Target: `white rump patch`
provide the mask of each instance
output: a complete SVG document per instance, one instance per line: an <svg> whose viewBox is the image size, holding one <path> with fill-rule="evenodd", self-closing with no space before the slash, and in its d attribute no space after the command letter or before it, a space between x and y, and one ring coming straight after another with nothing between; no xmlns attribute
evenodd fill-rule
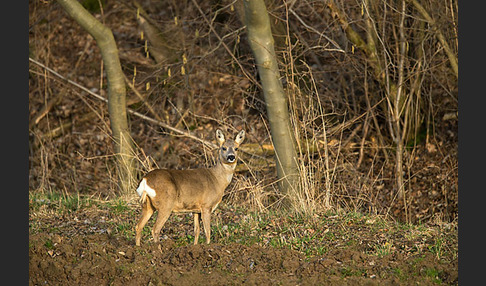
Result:
<svg viewBox="0 0 486 286"><path fill-rule="evenodd" d="M144 191L152 198L156 196L156 194L155 190L148 186L146 181L146 177L145 179L144 177L140 184L136 191L137 191L138 195L141 197Z"/></svg>

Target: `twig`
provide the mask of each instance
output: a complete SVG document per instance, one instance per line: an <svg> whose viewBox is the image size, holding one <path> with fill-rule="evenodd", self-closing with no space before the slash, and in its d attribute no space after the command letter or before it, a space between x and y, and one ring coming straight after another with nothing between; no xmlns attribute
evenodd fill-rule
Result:
<svg viewBox="0 0 486 286"><path fill-rule="evenodd" d="M171 126L161 121L147 116L127 107L127 112L140 118L146 120L150 122L158 125L164 128L172 131L180 135L190 138L203 144L211 148L217 148L218 146L211 142L198 137L190 133L177 128ZM39 62L29 57L29 61L39 66L48 71L62 80L84 91L98 99L108 104L108 99L107 99L96 93L73 81L66 78L60 74L50 68ZM326 133L332 134L348 127L365 115L372 109L379 105L383 100L383 98L374 105L366 112L358 116L352 120L343 123L330 129ZM242 152L257 158L265 158L259 155L246 152L242 150Z"/></svg>
<svg viewBox="0 0 486 286"><path fill-rule="evenodd" d="M206 23L209 27L210 29L215 35L228 53L237 64L240 68L244 75L248 78L256 85L260 88L261 88L261 86L255 78L246 72L244 68L225 43L224 44L223 40L216 31L213 26L204 13L201 8L195 0L191 0L200 13Z"/></svg>
<svg viewBox="0 0 486 286"><path fill-rule="evenodd" d="M131 109L127 107L127 112L138 117L148 121L156 124L162 127L170 130L176 133L192 139L200 142L212 148L217 148L217 145L209 141L200 138L187 132L173 127L165 123L142 114ZM29 57L29 61L30 61L39 66L43 68L56 76L62 80L77 87L98 99L108 104L108 100L100 95L95 93L75 82L66 78L50 68L35 60Z"/></svg>
<svg viewBox="0 0 486 286"><path fill-rule="evenodd" d="M458 79L458 62L457 58L455 54L450 47L445 38L443 34L437 26L435 21L430 15L427 11L418 1L414 0L407 0L413 4L413 5L431 26L437 38L441 44L449 60L451 66L454 72L454 74Z"/></svg>
<svg viewBox="0 0 486 286"><path fill-rule="evenodd" d="M213 53L220 48L221 45L225 43L222 41L220 41L213 49L207 52L202 56L199 57L199 58L194 64L195 67L204 59ZM235 30L225 35L221 38L223 40L235 34L238 34L247 27L242 27L240 28Z"/></svg>
<svg viewBox="0 0 486 286"><path fill-rule="evenodd" d="M385 146L385 141L381 132L381 129L372 106L371 105L369 97L367 73L367 65L365 62L364 84L364 90L366 102L367 109L371 114L374 125L376 130L378 134L378 139L380 146ZM383 148L384 149L381 149L384 155L386 161L388 162L388 155L387 151Z"/></svg>
<svg viewBox="0 0 486 286"><path fill-rule="evenodd" d="M190 133L180 129L171 126L159 120L151 118L132 109L127 107L127 112L142 119L146 120L150 122L158 125L163 128L167 129L178 134L189 138L199 142L211 148L219 148L216 144L198 137ZM66 78L50 68L39 62L29 57L29 61L39 66L53 74L62 80L77 87L98 99L106 103L109 101L107 99L95 93L75 82ZM262 156L241 150L241 152L256 158L263 159L268 159Z"/></svg>
<svg viewBox="0 0 486 286"><path fill-rule="evenodd" d="M54 138L59 136L62 134L64 130L69 129L73 125L73 121L71 120L68 122L62 123L57 127L53 129L50 130L41 136L49 138ZM85 122L92 119L97 115L93 112L89 112L76 121L78 123Z"/></svg>
<svg viewBox="0 0 486 286"><path fill-rule="evenodd" d="M320 32L314 28L305 23L291 7L289 10L297 19L303 26L312 31L316 33L321 37L325 38L328 42L332 43L336 48L334 49L325 49L323 50L330 51L334 51L344 53L346 52L334 41L325 35L324 32Z"/></svg>
<svg viewBox="0 0 486 286"><path fill-rule="evenodd" d="M361 119L361 118L365 116L379 105L386 99L382 98L370 108L368 108L368 110L361 114L347 121L345 121L338 125L334 126L331 129L330 127L326 133L327 134L332 135L350 127L357 121Z"/></svg>
<svg viewBox="0 0 486 286"><path fill-rule="evenodd" d="M359 157L356 166L356 168L359 168L362 162L364 155L364 144L366 140L367 132L368 134L369 119L370 117L368 112L367 114L364 123L363 132L361 140L360 145Z"/></svg>
<svg viewBox="0 0 486 286"><path fill-rule="evenodd" d="M53 99L52 97L47 103L34 117L30 123L29 121L29 127L35 125L36 125L49 113L52 108L60 102L65 92L65 90L63 89L55 95ZM91 41L87 41L83 50L83 51L79 57L72 70L69 74L68 76L74 74L78 68L81 61L86 53L88 49L91 44Z"/></svg>
<svg viewBox="0 0 486 286"><path fill-rule="evenodd" d="M62 98L64 93L63 92L59 92L45 104L41 110L37 113L29 123L29 126L37 125L50 111L54 105L55 106L58 102L60 102ZM50 89L47 90L50 92Z"/></svg>
<svg viewBox="0 0 486 286"><path fill-rule="evenodd" d="M103 101L107 103L108 101L109 100L105 98L100 95L97 94L84 87L73 81L66 78L55 71L46 66L39 62L29 57L29 61L30 61L39 66L43 68L51 73L55 75L66 82L71 84L75 86L92 95L98 99Z"/></svg>
<svg viewBox="0 0 486 286"><path fill-rule="evenodd" d="M152 114L157 120L162 121L162 120L160 117L148 103L147 103L145 99L140 93L128 79L125 74L124 78L125 80L125 82L129 87L135 94L139 99L139 100L143 102L143 103Z"/></svg>

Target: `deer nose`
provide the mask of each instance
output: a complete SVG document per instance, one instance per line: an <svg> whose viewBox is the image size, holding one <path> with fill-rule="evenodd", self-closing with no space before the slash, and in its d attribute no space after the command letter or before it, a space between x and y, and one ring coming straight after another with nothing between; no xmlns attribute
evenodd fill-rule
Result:
<svg viewBox="0 0 486 286"><path fill-rule="evenodd" d="M234 162L236 158L235 155L229 155L228 154L227 159L229 162Z"/></svg>

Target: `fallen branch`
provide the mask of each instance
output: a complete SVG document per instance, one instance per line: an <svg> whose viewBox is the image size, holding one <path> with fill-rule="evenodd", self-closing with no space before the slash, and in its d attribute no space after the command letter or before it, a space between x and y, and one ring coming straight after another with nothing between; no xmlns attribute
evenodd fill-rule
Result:
<svg viewBox="0 0 486 286"><path fill-rule="evenodd" d="M60 102L62 98L64 93L63 92L59 92L46 103L43 107L33 118L29 123L29 128L30 128L35 125L37 125L40 121L40 120L44 118L56 104Z"/></svg>
<svg viewBox="0 0 486 286"><path fill-rule="evenodd" d="M69 121L62 123L57 127L53 129L50 130L42 135L44 137L51 138L55 138L61 135L62 135L63 131L68 129L72 127L73 123L73 120L69 120ZM84 122L88 121L96 117L96 113L92 112L89 112L76 121L78 124Z"/></svg>

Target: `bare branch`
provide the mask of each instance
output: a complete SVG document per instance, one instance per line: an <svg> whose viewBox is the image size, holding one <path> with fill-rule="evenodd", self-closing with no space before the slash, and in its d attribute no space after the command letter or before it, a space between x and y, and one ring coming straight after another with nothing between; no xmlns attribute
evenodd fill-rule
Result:
<svg viewBox="0 0 486 286"><path fill-rule="evenodd" d="M334 45L335 49L324 49L327 51L335 51L345 53L345 51L334 41L325 35L324 32L320 32L313 27L310 26L304 22L292 8L289 9L289 10L297 19L303 26L312 31L318 34L319 36L324 38L329 42Z"/></svg>

